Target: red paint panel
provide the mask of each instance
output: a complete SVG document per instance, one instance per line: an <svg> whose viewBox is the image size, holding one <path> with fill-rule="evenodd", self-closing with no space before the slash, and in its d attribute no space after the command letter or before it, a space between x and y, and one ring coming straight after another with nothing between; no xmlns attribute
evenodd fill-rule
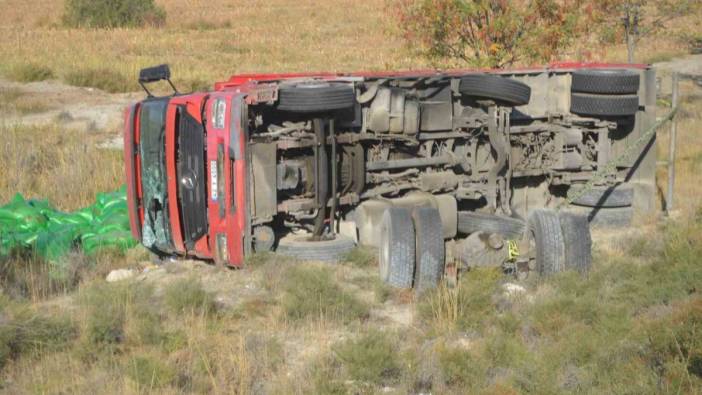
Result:
<svg viewBox="0 0 702 395"><path fill-rule="evenodd" d="M295 73L242 74L232 76L226 81L215 83L215 90L219 91L229 88L242 86L250 83L275 81L302 78L310 78L314 77L329 80L346 77L379 78L404 77L428 77L441 75L452 76L457 76L464 74L481 72L503 74L528 73L542 72L552 70L579 69L606 68L625 68L646 69L650 65L640 64L583 62L555 62L545 66L536 66L508 69L492 69L484 68L440 70L432 69L407 70L399 71L366 71L346 73L315 72Z"/></svg>
<svg viewBox="0 0 702 395"><path fill-rule="evenodd" d="M229 98L228 104L231 110L227 112L227 122L228 128L235 128L226 133L226 141L225 150L229 163L234 165L226 166L226 186L227 202L234 201L235 209L227 208L227 226L226 230L229 255L229 266L242 267L244 263L244 243L249 217L246 211L246 185L247 181L246 174L247 167L245 161L246 134L242 128L241 115L245 105L244 94L240 94ZM237 160L229 155L236 145L231 139L232 135L238 142L239 151L237 156L241 159Z"/></svg>

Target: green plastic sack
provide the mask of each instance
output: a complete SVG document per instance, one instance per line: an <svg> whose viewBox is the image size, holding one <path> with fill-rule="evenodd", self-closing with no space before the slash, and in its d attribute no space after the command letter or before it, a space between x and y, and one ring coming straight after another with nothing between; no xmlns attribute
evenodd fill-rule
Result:
<svg viewBox="0 0 702 395"><path fill-rule="evenodd" d="M131 237L126 197L125 186L114 192L97 194L95 204L73 212L61 212L52 207L47 200L27 200L20 194L16 194L8 204L0 207L0 256L10 254L12 250L21 249L30 250L54 263L73 249L80 248L87 254L93 254L103 248L117 248L123 250L133 247L137 242Z"/></svg>

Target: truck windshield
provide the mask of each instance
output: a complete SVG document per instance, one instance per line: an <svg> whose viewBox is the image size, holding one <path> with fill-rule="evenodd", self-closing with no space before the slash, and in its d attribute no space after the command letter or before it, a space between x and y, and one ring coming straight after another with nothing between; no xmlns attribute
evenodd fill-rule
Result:
<svg viewBox="0 0 702 395"><path fill-rule="evenodd" d="M169 252L174 250L172 241L168 210L167 181L165 153L165 130L166 112L170 98L156 98L144 101L141 107L140 116L140 152L142 164L141 183L143 194L144 222L142 227L143 243L147 248L164 252Z"/></svg>

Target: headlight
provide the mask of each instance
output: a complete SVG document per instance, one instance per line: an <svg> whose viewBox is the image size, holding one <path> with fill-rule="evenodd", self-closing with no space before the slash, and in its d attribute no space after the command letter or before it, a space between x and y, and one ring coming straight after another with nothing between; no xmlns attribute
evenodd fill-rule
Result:
<svg viewBox="0 0 702 395"><path fill-rule="evenodd" d="M213 104L212 117L213 127L217 129L223 129L225 124L226 105L226 101L223 99L216 99Z"/></svg>

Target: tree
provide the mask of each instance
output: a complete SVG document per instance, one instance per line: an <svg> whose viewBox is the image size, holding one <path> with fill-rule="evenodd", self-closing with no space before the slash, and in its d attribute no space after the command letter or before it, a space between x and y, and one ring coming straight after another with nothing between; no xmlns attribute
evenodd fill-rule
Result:
<svg viewBox="0 0 702 395"><path fill-rule="evenodd" d="M609 15L620 16L621 25L624 35L627 48L627 58L629 63L633 63L635 59L635 51L639 41L645 37L654 35L666 29L669 23L679 18L702 11L702 1L698 0L621 0L613 5Z"/></svg>
<svg viewBox="0 0 702 395"><path fill-rule="evenodd" d="M436 63L451 66L464 65L499 68L519 63L531 64L548 62L562 56L575 47L587 49L626 40L629 63L634 62L635 49L641 39L664 31L678 18L702 12L702 0L397 0L393 12L397 11L399 26L406 41L415 50Z"/></svg>
<svg viewBox="0 0 702 395"><path fill-rule="evenodd" d="M602 18L599 7L594 7L591 1L577 0L399 0L399 24L405 39L421 54L435 61L453 63L457 62L479 67L504 67L519 61L528 63L549 61L568 48L576 36L590 31L592 21Z"/></svg>

